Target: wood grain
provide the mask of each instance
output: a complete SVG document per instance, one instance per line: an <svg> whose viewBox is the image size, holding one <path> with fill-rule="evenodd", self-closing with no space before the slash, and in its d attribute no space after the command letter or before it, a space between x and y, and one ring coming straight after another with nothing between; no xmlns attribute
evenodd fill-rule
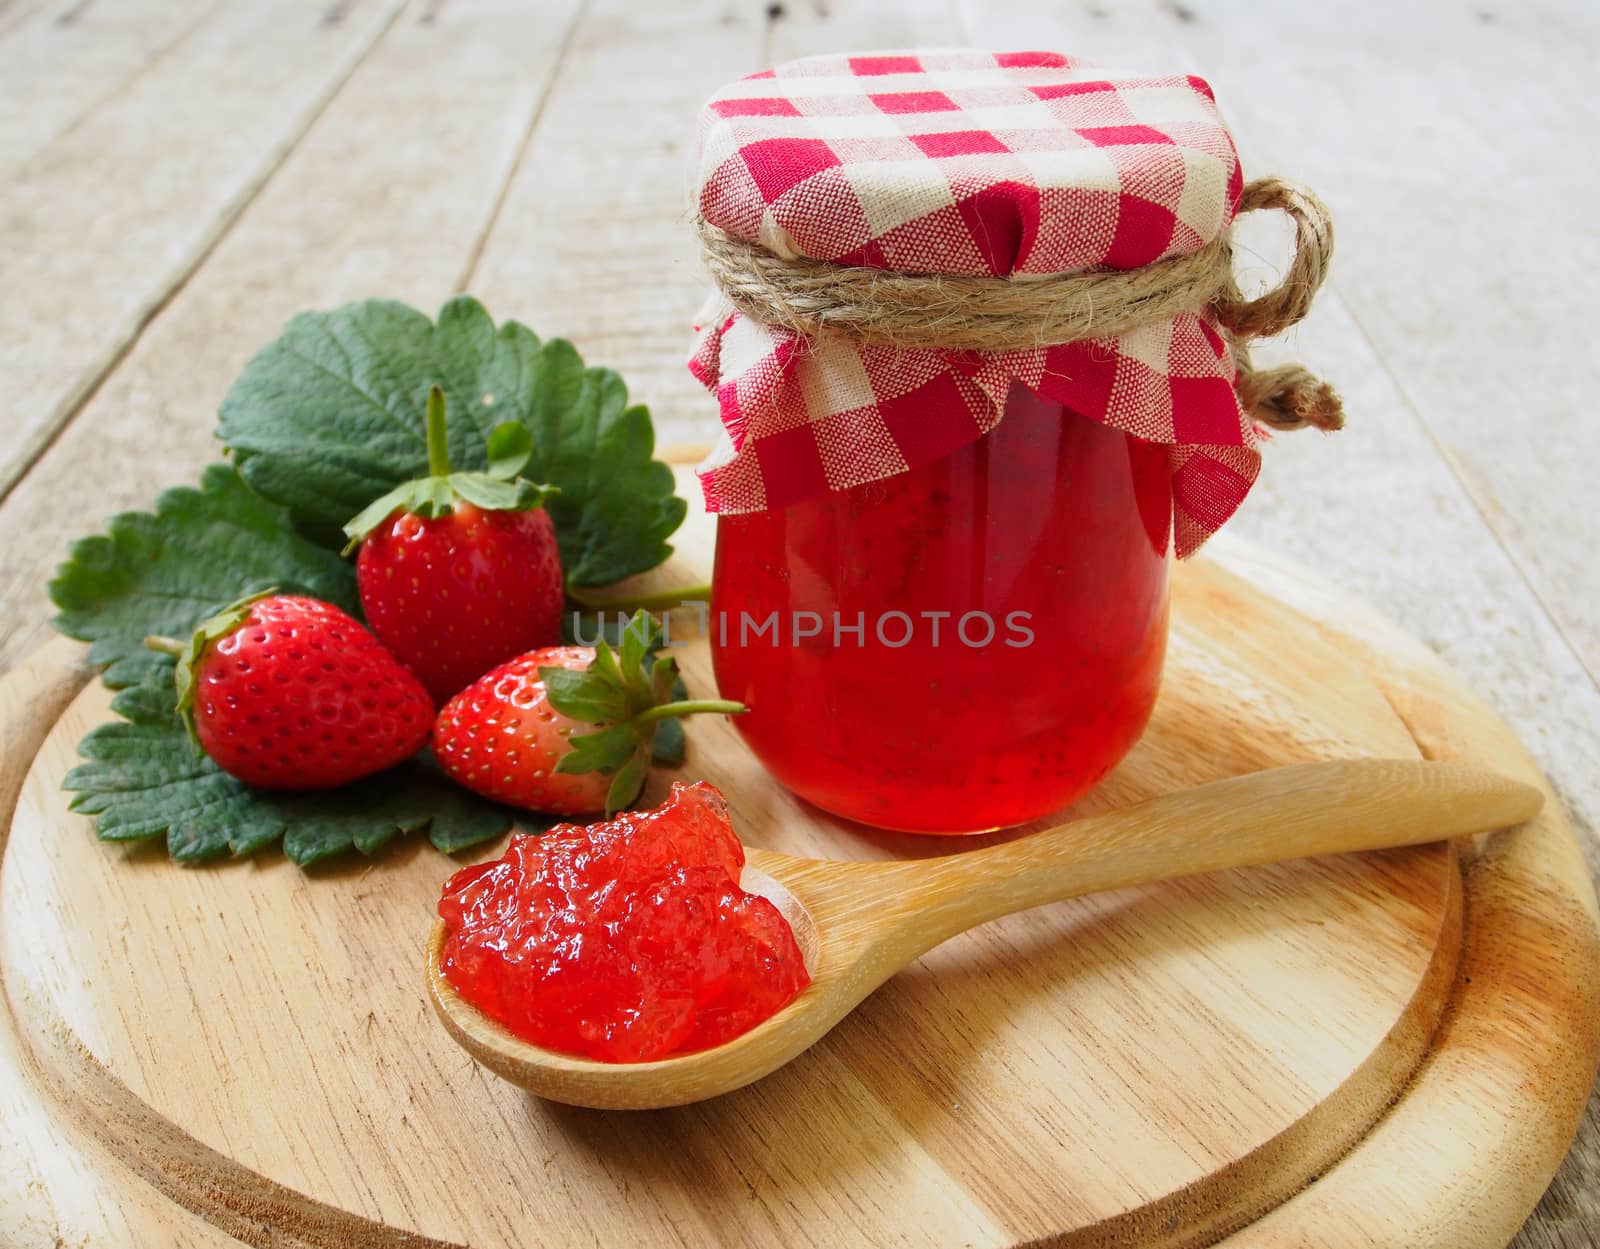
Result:
<svg viewBox="0 0 1600 1249"><path fill-rule="evenodd" d="M693 121L699 103L724 81L757 69L768 21L761 6L713 0L681 0L671 5L638 4L630 0L590 0L537 129L466 284L500 315L517 315L542 335L568 337L591 362L622 369L633 399L650 405L663 441L707 436L706 418L714 411L706 393L684 368L693 317L707 290L688 225ZM551 194L551 187L583 188L578 194Z"/></svg>
<svg viewBox="0 0 1600 1249"><path fill-rule="evenodd" d="M51 147L48 159L35 161L0 188L0 235L11 243L0 255L0 362L11 398L9 436L0 450L0 492L12 485L117 360L150 316L197 265L400 9L400 0L350 0L329 23L326 0L295 0L279 7L232 9Z"/></svg>
<svg viewBox="0 0 1600 1249"><path fill-rule="evenodd" d="M1198 55L1251 69L1237 119L1261 151L1292 159L1302 176L1338 196L1342 246L1334 280L1340 297L1456 478L1595 678L1600 676L1600 570L1579 537L1591 508L1591 463L1599 448L1589 404L1600 377L1589 328L1600 309L1600 243L1583 203L1596 184L1594 168L1569 156L1585 147L1596 117L1583 64L1563 51L1600 40L1600 12L1589 5L1535 15L1518 5L1408 7L1403 17L1371 0L1331 13L1301 5L1267 30L1249 20L1255 6L1229 0L1206 7L1204 28L1187 41ZM1467 370L1458 352L1438 349L1442 333L1455 344L1487 343L1489 367ZM1338 115L1343 124L1314 144L1304 143L1303 117ZM1376 160L1364 137L1382 131L1391 159ZM1491 106L1483 88L1489 80L1510 85L1508 97ZM1381 7L1387 37L1375 43L1366 32ZM1382 80L1382 92L1356 85ZM1293 98L1292 109L1266 103Z"/></svg>
<svg viewBox="0 0 1600 1249"><path fill-rule="evenodd" d="M217 405L242 366L295 312L371 296L396 297L432 310L449 297L492 211L488 190L505 182L529 118L541 101L577 0L550 0L531 9L512 10L493 0L458 0L426 22L410 11L394 25L196 275L146 329L119 367L0 507L0 658L16 660L45 638L44 582L65 551L67 537L122 509L147 507L163 486L193 478L221 450L211 438Z"/></svg>
<svg viewBox="0 0 1600 1249"><path fill-rule="evenodd" d="M104 711L105 694L89 689L44 749L20 806L0 885L7 991L60 1088L96 1111L99 1131L162 1139L140 1105L154 1107L183 1137L139 1153L146 1176L196 1205L217 1188L239 1195L222 1218L248 1207L327 1236L331 1209L453 1243L512 1244L527 1226L587 1228L602 1241L772 1243L840 1226L881 1243L954 1238L999 1246L1068 1230L1084 1244L1142 1231L1148 1243L1201 1243L1276 1201L1343 1150L1398 1089L1423 1050L1454 961L1456 867L1440 848L1269 868L1099 896L999 921L932 952L802 1060L756 1087L700 1107L620 1121L548 1108L475 1073L424 1013L415 957L446 864L414 842L382 862L306 877L281 860L194 871L96 844L53 787L81 727ZM1153 729L1089 810L1288 759L1415 751L1394 711L1331 644L1309 636L1291 657L1270 640L1305 622L1202 564L1179 577L1171 677ZM883 859L927 844L816 818L771 786L725 725L693 726L694 768L724 785L743 831L783 850ZM550 1176L540 1185L500 1185L501 1168ZM684 651L692 685L708 682L704 653ZM693 577L698 551L664 575ZM1172 1218L1163 1239L1149 1239L1148 1224ZM262 1098L258 1073L270 1071L275 1096Z"/></svg>
<svg viewBox="0 0 1600 1249"><path fill-rule="evenodd" d="M8 71L0 76L0 173L12 173L150 71L183 40L193 35L216 10L216 0L143 0L139 3L96 7L76 20L60 22L60 14L34 13L0 37L0 61ZM8 15L0 11L0 29Z"/></svg>

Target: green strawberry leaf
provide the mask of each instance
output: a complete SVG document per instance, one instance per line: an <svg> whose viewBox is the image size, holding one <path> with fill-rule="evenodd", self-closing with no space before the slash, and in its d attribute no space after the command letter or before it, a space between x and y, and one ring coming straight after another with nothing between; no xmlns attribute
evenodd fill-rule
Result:
<svg viewBox="0 0 1600 1249"><path fill-rule="evenodd" d="M550 705L568 717L590 723L605 723L624 719L631 713L626 694L617 684L591 669L579 671L564 668L540 667L539 674L546 686Z"/></svg>
<svg viewBox="0 0 1600 1249"><path fill-rule="evenodd" d="M599 732L571 737L572 751L557 764L557 772L612 774L605 815L627 806L640 793L650 762L681 763L685 748L680 716L705 712L739 715L748 709L741 703L720 699L688 700L674 660L656 655L656 648L666 643L665 630L643 609L622 626L616 651L604 636L595 643L595 657L584 670L549 667L539 668L550 705L569 718L599 725Z"/></svg>
<svg viewBox="0 0 1600 1249"><path fill-rule="evenodd" d="M515 421L508 421L501 424L492 431L487 442L488 475L499 480L513 480L522 472L533 452L532 437L526 427Z"/></svg>
<svg viewBox="0 0 1600 1249"><path fill-rule="evenodd" d="M686 734L683 722L678 719L668 719L659 723L651 743L651 763L667 767L679 767L685 762L687 748ZM686 692L680 692L680 697L686 697Z"/></svg>
<svg viewBox="0 0 1600 1249"><path fill-rule="evenodd" d="M562 640L564 645L593 645L602 638L613 648L622 648L626 635L633 631L633 621L620 614L605 613L567 612L562 615ZM652 698L656 702L688 700L688 691L674 664L658 665L657 650L667 644L667 632L651 617L651 626L642 667L651 675ZM670 767L680 766L686 758L686 734L681 720L670 718L657 723L651 750L653 763Z"/></svg>
<svg viewBox="0 0 1600 1249"><path fill-rule="evenodd" d="M650 756L644 745L639 745L616 771L608 790L606 802L606 814L608 819L615 812L631 806L641 791L649 768Z"/></svg>
<svg viewBox="0 0 1600 1249"><path fill-rule="evenodd" d="M452 473L445 480L453 493L480 508L491 511L525 511L542 505L554 492L521 478L510 481L499 479L487 473Z"/></svg>
<svg viewBox="0 0 1600 1249"><path fill-rule="evenodd" d="M307 540L288 526L286 513L252 493L232 467L215 464L204 471L199 488L173 488L159 496L153 513L127 513L113 518L106 533L77 541L48 590L59 611L54 623L66 635L91 643L90 661L105 668L104 679L112 689L137 684L159 667L170 672L170 660L146 649L142 641L149 635L187 637L200 621L243 596L272 588L305 593L353 612L360 612L353 568L335 554Z"/></svg>
<svg viewBox="0 0 1600 1249"><path fill-rule="evenodd" d="M620 724L594 733L577 735L570 738L572 750L559 761L555 770L562 773L610 772L620 767L639 747L638 737L628 725Z"/></svg>
<svg viewBox="0 0 1600 1249"><path fill-rule="evenodd" d="M620 668L623 673L629 674L630 682L642 685L648 678L650 674L642 663L649 647L645 631L631 626L624 630L620 652Z"/></svg>
<svg viewBox="0 0 1600 1249"><path fill-rule="evenodd" d="M390 490L429 471L424 417L430 388L441 386L449 408L448 452L452 465L499 475L513 453L503 441L490 446L496 428L510 420L526 429L532 451L521 472L560 491L546 502L555 527L569 585L602 586L658 565L671 552L667 542L686 512L667 466L653 460L653 433L647 408L628 404L625 386L613 371L586 367L573 347L562 339L543 340L514 320L497 327L479 302L463 295L445 304L435 324L422 313L393 301L368 301L295 317L279 338L250 362L221 405L219 432L249 484L267 499L288 509L299 529L334 551L343 545L342 526Z"/></svg>
<svg viewBox="0 0 1600 1249"><path fill-rule="evenodd" d="M613 689L626 700L629 692L628 686L618 665L615 652L609 644L603 640L596 644L596 654L587 672L591 681L597 681L607 688Z"/></svg>
<svg viewBox="0 0 1600 1249"><path fill-rule="evenodd" d="M228 854L244 856L281 840L286 856L302 867L351 849L370 855L399 833L426 828L431 843L448 854L499 836L512 825L509 812L449 782L426 755L339 790L294 794L274 793L249 786L228 775L190 744L176 712L171 658L156 655L156 664L141 683L121 691L112 703L121 719L97 727L78 747L84 760L64 778L73 810L97 817L97 834L106 841L129 841L163 837L170 855L181 862L202 862Z"/></svg>

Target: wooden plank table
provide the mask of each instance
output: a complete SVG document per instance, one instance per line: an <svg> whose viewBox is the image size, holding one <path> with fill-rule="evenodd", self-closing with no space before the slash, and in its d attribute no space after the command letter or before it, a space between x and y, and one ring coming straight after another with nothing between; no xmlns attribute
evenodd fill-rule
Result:
<svg viewBox="0 0 1600 1249"><path fill-rule="evenodd" d="M1579 0L1516 7L1496 0L1258 6L1239 0L696 0L324 0L250 4L179 0L0 0L0 368L10 415L0 450L0 669L32 653L48 635L44 584L70 539L209 461L216 404L244 360L299 309L381 294L430 308L460 289L620 370L655 413L661 441L704 440L715 424L710 404L681 367L687 324L703 289L687 228L686 185L695 104L721 81L785 57L850 47L925 45L1044 46L1102 60L1204 73L1215 85L1253 175L1275 169L1316 186L1340 223L1332 287L1288 348L1343 388L1353 425L1337 438L1283 437L1236 528L1366 597L1439 651L1520 733L1566 800L1593 865L1600 861L1600 573L1589 479L1600 442L1588 405L1600 363L1587 338L1596 308L1595 174L1588 133L1599 111L1588 83L1600 12ZM0 1087L0 1239L20 1245L234 1243L137 1186L132 1197L65 1142L28 1087ZM1525 1249L1600 1244L1600 1112L1594 1104L1565 1167L1516 1243ZM1283 240L1263 232L1261 274L1270 274Z"/></svg>

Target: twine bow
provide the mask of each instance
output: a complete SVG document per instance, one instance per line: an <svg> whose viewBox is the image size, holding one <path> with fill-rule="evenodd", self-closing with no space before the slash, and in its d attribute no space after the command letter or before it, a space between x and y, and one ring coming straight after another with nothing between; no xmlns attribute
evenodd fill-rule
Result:
<svg viewBox="0 0 1600 1249"><path fill-rule="evenodd" d="M1234 278L1232 237L1226 233L1197 251L1126 271L998 277L905 273L781 255L696 219L704 261L715 282L736 308L759 321L809 335L840 333L871 343L911 348L1001 352L1117 335L1208 308L1230 342L1238 369L1237 389L1242 407L1255 419L1276 429L1340 429L1345 421L1338 393L1297 363L1256 371L1250 363L1250 342L1278 334L1302 320L1325 276L1333 248L1332 222L1324 204L1307 188L1269 177L1244 186L1237 214L1274 209L1288 214L1295 227L1294 255L1282 283L1253 300L1242 299Z"/></svg>

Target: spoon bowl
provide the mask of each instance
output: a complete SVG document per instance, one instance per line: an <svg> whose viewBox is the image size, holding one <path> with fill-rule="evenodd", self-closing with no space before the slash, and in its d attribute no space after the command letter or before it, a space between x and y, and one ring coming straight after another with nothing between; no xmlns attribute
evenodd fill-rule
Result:
<svg viewBox="0 0 1600 1249"><path fill-rule="evenodd" d="M549 1100L599 1109L650 1109L691 1103L729 1092L763 1077L809 1048L890 976L931 948L978 924L1031 907L1084 894L1209 872L1313 856L1414 845L1512 826L1535 816L1544 804L1541 791L1464 764L1409 760L1353 759L1287 766L1194 788L992 846L924 860L884 862L822 861L749 848L741 885L770 899L791 924L812 981L791 1003L748 1031L717 1047L643 1063L609 1063L548 1050L521 1040L458 995L439 968L446 925L436 922L427 948L426 967L431 1000L450 1035L490 1071Z"/></svg>

